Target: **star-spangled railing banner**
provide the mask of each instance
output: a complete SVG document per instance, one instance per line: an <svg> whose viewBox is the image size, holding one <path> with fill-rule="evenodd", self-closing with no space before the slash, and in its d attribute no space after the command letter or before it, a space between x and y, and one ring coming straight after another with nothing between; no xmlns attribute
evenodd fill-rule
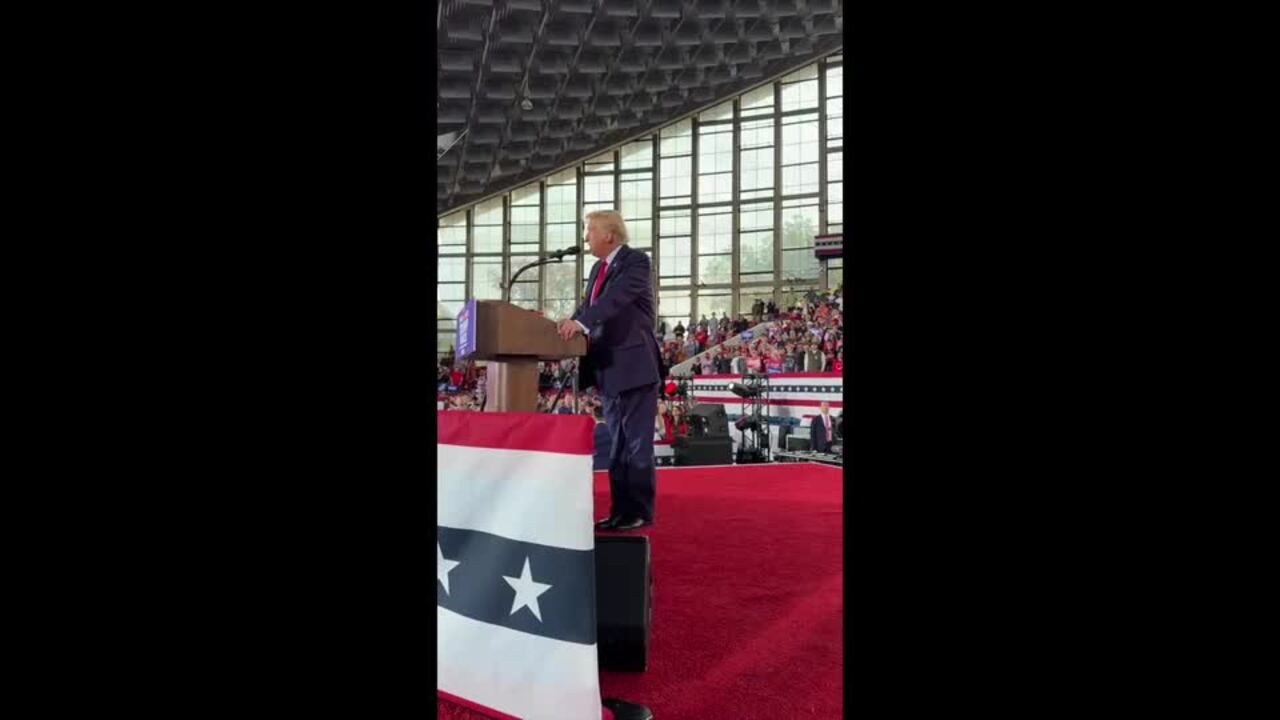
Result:
<svg viewBox="0 0 1280 720"><path fill-rule="evenodd" d="M593 497L592 488L593 423L589 417L524 413L441 413L437 414L436 512L437 660L436 686L439 696L496 717L546 718L557 720L600 720L602 715L595 624Z"/></svg>
<svg viewBox="0 0 1280 720"><path fill-rule="evenodd" d="M594 601L594 564L593 553L512 540L484 532L438 526L437 605L472 619L548 638L589 645L596 643L596 615ZM535 589L520 594L516 586ZM443 557L447 568L442 570L438 557ZM526 562L529 568L529 576L523 575ZM447 591L442 577L447 577Z"/></svg>

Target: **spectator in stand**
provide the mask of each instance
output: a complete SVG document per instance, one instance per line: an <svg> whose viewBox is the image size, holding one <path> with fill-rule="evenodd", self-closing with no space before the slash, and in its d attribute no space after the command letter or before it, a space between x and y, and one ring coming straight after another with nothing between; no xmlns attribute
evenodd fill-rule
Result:
<svg viewBox="0 0 1280 720"><path fill-rule="evenodd" d="M684 409L682 405L676 404L672 409L671 417L672 419L672 425L671 430L673 439L678 438L687 437L689 433L688 425L684 416Z"/></svg>
<svg viewBox="0 0 1280 720"><path fill-rule="evenodd" d="M766 314L769 320L774 320L778 315L778 308L774 300L771 298L768 302L766 308Z"/></svg>
<svg viewBox="0 0 1280 720"><path fill-rule="evenodd" d="M783 371L788 373L797 371L797 368L795 360L794 343L787 343L785 347L785 354L783 360Z"/></svg>
<svg viewBox="0 0 1280 720"><path fill-rule="evenodd" d="M832 364L832 372L839 373L843 372L843 368L842 351L841 352L837 352Z"/></svg>
<svg viewBox="0 0 1280 720"><path fill-rule="evenodd" d="M704 322L699 325L694 335L695 340L699 350L706 349L709 335L704 317Z"/></svg>
<svg viewBox="0 0 1280 720"><path fill-rule="evenodd" d="M810 341L805 359L804 368L804 372L821 372L823 364L823 356L818 350L816 342Z"/></svg>
<svg viewBox="0 0 1280 720"><path fill-rule="evenodd" d="M748 348L744 345L739 345L737 354L731 358L731 374L743 375L747 372L746 359Z"/></svg>
<svg viewBox="0 0 1280 720"><path fill-rule="evenodd" d="M658 412L655 418L655 441L658 441L670 443L673 438L672 434L674 425L667 403L663 400L659 400L658 407Z"/></svg>
<svg viewBox="0 0 1280 720"><path fill-rule="evenodd" d="M763 372L764 365L763 360L758 353L752 353L747 357L746 362L747 368L749 372L758 374Z"/></svg>
<svg viewBox="0 0 1280 720"><path fill-rule="evenodd" d="M685 333L685 329L682 323L678 321L674 329L675 338L677 342L682 342Z"/></svg>
<svg viewBox="0 0 1280 720"><path fill-rule="evenodd" d="M701 317L698 322L699 327L706 329L709 323L707 317L704 313Z"/></svg>
<svg viewBox="0 0 1280 720"><path fill-rule="evenodd" d="M783 352L775 350L765 362L765 374L774 374L782 372L784 367Z"/></svg>
<svg viewBox="0 0 1280 720"><path fill-rule="evenodd" d="M731 371L731 360L726 349L721 345L717 350L714 360L715 364L715 369L717 374L729 374Z"/></svg>
<svg viewBox="0 0 1280 720"><path fill-rule="evenodd" d="M699 363L701 368L701 374L706 375L710 375L714 373L714 360L711 353L707 353L701 356Z"/></svg>
<svg viewBox="0 0 1280 720"><path fill-rule="evenodd" d="M696 355L700 349L695 335L690 334L687 342L684 344L683 348L686 358Z"/></svg>
<svg viewBox="0 0 1280 720"><path fill-rule="evenodd" d="M656 333L658 338L661 340L666 337L667 331L667 325L665 320L659 322Z"/></svg>

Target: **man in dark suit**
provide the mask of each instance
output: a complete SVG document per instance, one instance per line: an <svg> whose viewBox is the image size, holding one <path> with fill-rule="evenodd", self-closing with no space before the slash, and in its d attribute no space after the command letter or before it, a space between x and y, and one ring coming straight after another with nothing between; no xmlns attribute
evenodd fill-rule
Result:
<svg viewBox="0 0 1280 720"><path fill-rule="evenodd" d="M584 301L572 316L559 324L559 333L566 341L581 332L588 337L587 354L580 363L579 388L597 387L601 395L612 446L609 466L611 501L610 515L596 523L597 529L630 530L652 524L654 517L655 474L653 440L658 394L660 357L653 331L655 326L651 266L647 254L628 248L626 229L620 214L615 211L597 211L586 215L588 251L598 259L588 277Z"/></svg>
<svg viewBox="0 0 1280 720"><path fill-rule="evenodd" d="M810 447L814 452L827 453L834 437L833 420L829 414L829 402L823 401L820 405L820 415L812 419L810 425Z"/></svg>

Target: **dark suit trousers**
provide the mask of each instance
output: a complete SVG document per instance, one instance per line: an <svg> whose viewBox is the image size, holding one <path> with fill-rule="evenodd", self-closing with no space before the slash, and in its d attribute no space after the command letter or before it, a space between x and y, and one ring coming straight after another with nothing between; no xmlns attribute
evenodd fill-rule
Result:
<svg viewBox="0 0 1280 720"><path fill-rule="evenodd" d="M609 466L611 501L610 516L654 520L655 473L653 439L659 385L655 384L626 391L615 397L603 396L603 412L612 440L612 448Z"/></svg>

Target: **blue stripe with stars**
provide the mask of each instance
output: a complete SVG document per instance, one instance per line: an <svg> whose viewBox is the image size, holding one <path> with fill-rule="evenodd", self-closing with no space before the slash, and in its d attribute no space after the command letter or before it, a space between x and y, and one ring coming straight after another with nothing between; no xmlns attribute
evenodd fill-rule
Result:
<svg viewBox="0 0 1280 720"><path fill-rule="evenodd" d="M594 553L518 541L485 532L439 526L436 531L439 551L446 560L459 562L448 573L448 592L437 576L437 605L475 620L557 640L590 645L596 642L595 576ZM534 597L542 620L538 620L529 604L516 604L517 590L503 577L508 577L520 584L527 558L532 582L551 586ZM521 600L535 593L524 593Z"/></svg>

